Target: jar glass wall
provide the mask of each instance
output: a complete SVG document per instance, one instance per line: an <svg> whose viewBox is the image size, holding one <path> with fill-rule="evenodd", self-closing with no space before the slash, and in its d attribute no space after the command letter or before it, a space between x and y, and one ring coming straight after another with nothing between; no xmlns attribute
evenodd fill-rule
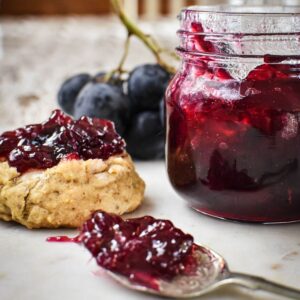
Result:
<svg viewBox="0 0 300 300"><path fill-rule="evenodd" d="M170 180L176 191L189 201L190 205L200 212L221 218L254 222L287 222L300 220L300 34L300 9L296 7L220 7L191 7L181 12L180 46L178 50L182 57L182 66L169 86L166 96L167 118L167 167Z"/></svg>

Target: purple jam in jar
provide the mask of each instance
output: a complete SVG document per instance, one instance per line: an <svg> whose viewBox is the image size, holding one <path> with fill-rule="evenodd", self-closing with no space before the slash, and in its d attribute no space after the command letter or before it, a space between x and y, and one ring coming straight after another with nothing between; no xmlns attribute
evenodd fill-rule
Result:
<svg viewBox="0 0 300 300"><path fill-rule="evenodd" d="M206 8L192 7L181 12L180 46L178 50L182 58L181 68L170 84L166 95L167 117L167 168L170 180L175 190L187 200L198 211L215 217L242 221L270 223L300 221L300 35L300 8L292 8L214 7Z"/></svg>

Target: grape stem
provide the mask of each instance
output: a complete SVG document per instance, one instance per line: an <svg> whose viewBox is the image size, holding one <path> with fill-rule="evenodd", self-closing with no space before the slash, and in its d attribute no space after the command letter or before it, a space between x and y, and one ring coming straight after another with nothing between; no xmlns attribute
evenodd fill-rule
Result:
<svg viewBox="0 0 300 300"><path fill-rule="evenodd" d="M124 48L124 52L119 64L118 69L120 73L124 72L123 67L129 52L130 43L130 39L132 35L132 34L128 32L128 33L125 43Z"/></svg>
<svg viewBox="0 0 300 300"><path fill-rule="evenodd" d="M113 7L114 11L126 28L128 33L128 37L126 43L128 50L129 44L129 38L133 35L140 39L153 54L159 64L169 72L173 74L175 73L176 69L165 61L163 59L161 56L162 52L167 52L160 47L155 39L150 35L145 34L125 13L122 5L120 0L110 0ZM128 51L126 49L119 65L119 69L122 70L123 65L127 56ZM171 55L174 56L174 53Z"/></svg>
<svg viewBox="0 0 300 300"><path fill-rule="evenodd" d="M122 74L127 73L124 69L123 67L129 52L130 43L130 39L132 35L128 32L127 37L125 41L124 47L124 51L121 59L117 68L112 71L107 73L105 76L103 81L105 82L109 82L116 74L118 79L122 77Z"/></svg>

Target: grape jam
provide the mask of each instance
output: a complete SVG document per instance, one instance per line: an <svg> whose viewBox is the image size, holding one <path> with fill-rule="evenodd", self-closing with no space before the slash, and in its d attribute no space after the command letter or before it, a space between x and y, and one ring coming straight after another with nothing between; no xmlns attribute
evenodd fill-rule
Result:
<svg viewBox="0 0 300 300"><path fill-rule="evenodd" d="M221 218L253 222L287 222L300 220L300 71L300 59L291 62L289 56L273 55L253 56L252 61L261 61L252 66L246 76L240 77L235 76L243 67L251 65L249 59L241 54L230 56L226 52L229 48L211 41L212 37L203 35L203 25L185 21L186 29L190 34L182 33L182 44L180 50L183 60L182 67L169 86L166 97L168 131L167 144L167 165L170 181L177 192L189 201L190 205L200 212ZM246 45L236 43L236 52ZM239 39L245 38L240 34Z"/></svg>
<svg viewBox="0 0 300 300"><path fill-rule="evenodd" d="M50 168L56 165L63 159L81 159L85 160L92 159L108 159L110 156L123 153L125 147L125 143L121 137L116 133L113 123L107 120L93 118L83 117L78 120L74 120L60 111L56 109L47 121L41 124L30 125L13 131L5 132L0 136L0 157L8 162L11 167L16 167L18 171L22 173L32 169L43 169Z"/></svg>
<svg viewBox="0 0 300 300"><path fill-rule="evenodd" d="M185 234L168 220L162 220L147 216L139 218L123 220L122 218L116 215L106 213L101 211L97 211L83 225L80 236L80 240L96 259L98 265L108 270L126 276L133 281L158 290L158 285L157 280L161 279L166 280L170 280L178 275L183 275L193 274L197 266L193 256L193 251L198 248L193 242L193 238L190 234Z"/></svg>

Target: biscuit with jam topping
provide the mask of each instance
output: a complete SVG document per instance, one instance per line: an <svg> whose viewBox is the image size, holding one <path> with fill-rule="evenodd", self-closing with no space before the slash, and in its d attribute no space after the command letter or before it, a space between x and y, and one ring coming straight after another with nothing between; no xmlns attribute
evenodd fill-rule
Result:
<svg viewBox="0 0 300 300"><path fill-rule="evenodd" d="M136 171L132 161L125 149L125 141L115 132L114 125L110 121L84 117L76 121L56 110L47 121L41 124L30 125L13 131L3 133L0 137L0 156L2 160L0 164L0 219L7 221L16 221L30 228L78 227L90 216L91 212L99 209L120 215L134 210L141 204L144 194L145 184Z"/></svg>

